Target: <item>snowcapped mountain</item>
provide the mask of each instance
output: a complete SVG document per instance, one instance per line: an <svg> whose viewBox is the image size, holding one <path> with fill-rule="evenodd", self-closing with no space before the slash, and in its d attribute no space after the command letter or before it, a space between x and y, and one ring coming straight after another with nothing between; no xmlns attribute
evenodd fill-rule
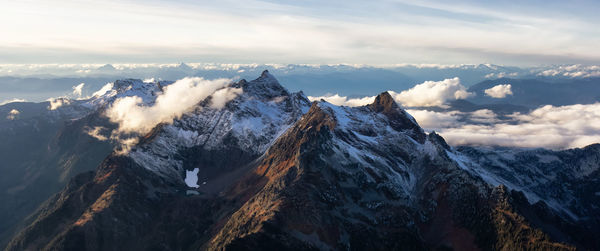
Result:
<svg viewBox="0 0 600 251"><path fill-rule="evenodd" d="M232 83L227 87L242 89L242 93L219 109L210 106L211 95L171 124L159 124L125 155L111 153L94 171L78 175L59 193L45 203L25 228L12 239L6 250L41 249L88 249L92 250L137 249L185 250L192 249L225 250L251 249L270 250L343 249L350 250L565 250L598 248L600 212L595 198L600 190L597 182L600 154L597 146L557 152L543 150L527 151L513 149L495 150L464 147L453 149L437 133L426 133L409 114L399 107L388 93L380 93L372 104L360 107L339 107L323 101L310 103L303 93L289 93L265 70L257 80ZM138 95L149 105L167 83L146 83L136 80L118 81L105 92L87 101L83 105L99 112L118 97Z"/></svg>

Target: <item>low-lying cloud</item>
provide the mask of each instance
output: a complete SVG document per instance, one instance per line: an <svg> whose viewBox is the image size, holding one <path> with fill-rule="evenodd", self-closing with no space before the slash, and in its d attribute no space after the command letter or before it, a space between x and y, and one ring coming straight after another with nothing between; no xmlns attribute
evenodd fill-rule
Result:
<svg viewBox="0 0 600 251"><path fill-rule="evenodd" d="M181 117L184 113L189 111L202 100L213 94L218 90L223 88L232 80L226 79L206 80L202 78L195 77L193 78L185 78L165 87L164 92L158 95L153 105L149 106L144 104L142 98L137 96L124 97L118 99L107 109L106 114L110 121L119 124L118 131L125 133L138 133L142 134L147 133L153 128L160 123L170 123L175 119ZM217 101L217 106L224 104L225 100L234 98L242 91L238 89L225 91L220 96Z"/></svg>
<svg viewBox="0 0 600 251"><path fill-rule="evenodd" d="M108 137L102 134L102 131L106 131L107 129L103 127L99 126L96 126L93 128L86 127L85 129L85 133L94 138L100 141L105 141L109 139Z"/></svg>
<svg viewBox="0 0 600 251"><path fill-rule="evenodd" d="M576 64L574 65L565 65L556 67L549 69L542 68L537 72L536 76L552 77L556 77L579 78L583 78L600 77L600 66L596 65L584 65Z"/></svg>
<svg viewBox="0 0 600 251"><path fill-rule="evenodd" d="M61 97L57 98L51 98L46 101L48 101L50 102L48 107L46 108L50 110L55 110L59 108L64 105L67 105L71 103L71 100L67 98Z"/></svg>
<svg viewBox="0 0 600 251"><path fill-rule="evenodd" d="M12 109L8 114L6 118L9 120L14 120L19 117L18 116L20 113L21 112L15 109Z"/></svg>
<svg viewBox="0 0 600 251"><path fill-rule="evenodd" d="M426 81L420 84L416 85L410 89L398 93L393 91L388 91L395 101L405 107L432 107L430 106L446 107L447 102L460 99L465 99L476 94L468 92L467 91L466 87L461 84L459 77L439 81ZM314 97L309 95L309 100L313 101L322 99L335 105L356 106L361 106L369 104L375 100L375 96L372 96L360 98L349 98L345 96L340 96L339 94Z"/></svg>
<svg viewBox="0 0 600 251"><path fill-rule="evenodd" d="M180 118L183 114L192 110L201 101L212 95L210 106L213 108L222 108L226 103L242 93L241 88L231 88L225 86L232 81L227 79L208 80L197 77L180 79L169 86L164 87L164 91L157 96L154 103L151 105L144 104L142 98L137 96L122 97L114 101L105 112L110 121L118 124L118 128L112 132L111 138L119 141L123 146L124 152L128 151L129 147L137 142L137 137L129 137L133 134L142 135L148 133L159 124L164 123L170 124L175 119ZM93 130L89 132L91 136L96 135Z"/></svg>
<svg viewBox="0 0 600 251"><path fill-rule="evenodd" d="M352 106L350 107L359 106L363 106L374 102L375 98L375 96L366 97L360 98L349 98L345 96L341 96L338 94L334 95L317 96L317 97L312 96L308 96L308 100L315 101L324 100L332 104L340 106Z"/></svg>
<svg viewBox="0 0 600 251"><path fill-rule="evenodd" d="M439 132L451 145L492 145L512 147L528 147L535 148L540 147L552 149L563 149L586 146L595 143L600 143L600 103L584 105L553 106L549 105L534 110L528 113L515 113L501 119L490 110L480 110L468 113L455 111L451 112L440 112L417 110L408 110L415 118L422 127Z"/></svg>
<svg viewBox="0 0 600 251"><path fill-rule="evenodd" d="M511 88L512 86L509 84L500 84L488 89L484 90L484 93L488 96L492 97L493 98L504 98L508 95L513 95Z"/></svg>
<svg viewBox="0 0 600 251"><path fill-rule="evenodd" d="M408 90L398 93L390 92L396 101L406 107L423 107L436 106L443 107L448 101L461 99L465 99L475 94L467 92L466 87L461 84L459 78L456 77L451 79L447 79L440 81L426 81L413 87Z"/></svg>

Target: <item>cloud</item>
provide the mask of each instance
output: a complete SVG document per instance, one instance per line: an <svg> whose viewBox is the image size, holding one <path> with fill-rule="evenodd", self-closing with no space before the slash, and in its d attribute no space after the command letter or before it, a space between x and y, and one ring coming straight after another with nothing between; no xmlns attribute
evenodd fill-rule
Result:
<svg viewBox="0 0 600 251"><path fill-rule="evenodd" d="M211 95L211 103L210 107L212 108L219 109L223 108L227 102L233 99L239 95L243 92L241 88L224 88L219 90L218 90Z"/></svg>
<svg viewBox="0 0 600 251"><path fill-rule="evenodd" d="M171 123L173 119L178 118L184 113L190 110L199 102L222 88L231 81L228 79L207 80L197 77L185 78L165 87L163 93L158 95L154 104L151 106L144 105L141 97L134 96L119 98L107 109L106 114L110 121L119 124L118 131L125 133L138 133L143 134L147 133L159 123ZM235 96L222 94L230 98ZM222 100L217 101L222 103Z"/></svg>
<svg viewBox="0 0 600 251"><path fill-rule="evenodd" d="M569 65L553 66L549 69L546 67L541 67L537 69L533 69L531 73L536 73L537 76L552 77L580 78L600 77L600 66L596 65L584 65L576 64L574 65Z"/></svg>
<svg viewBox="0 0 600 251"><path fill-rule="evenodd" d="M337 94L333 95L329 95L313 97L315 96L308 96L309 101L318 101L322 99L332 104L340 106L352 106L350 107L359 106L363 106L374 102L375 98L375 96L366 97L360 98L353 98L349 99L345 96L340 96Z"/></svg>
<svg viewBox="0 0 600 251"><path fill-rule="evenodd" d="M388 92L394 99L398 103L406 107L428 107L432 106L445 107L447 102L452 100L465 99L476 94L467 92L465 87L460 83L460 79L456 77L451 79L447 79L440 81L426 81L420 84L416 85L410 89L399 93L389 90ZM360 98L349 98L345 96L341 96L338 94L333 95L317 96L308 96L308 99L312 101L324 100L335 105L353 106L362 106L374 102L376 96L368 96Z"/></svg>
<svg viewBox="0 0 600 251"><path fill-rule="evenodd" d="M408 110L423 128L439 132L451 145L492 145L512 147L528 147L535 148L539 147L553 149L563 149L586 146L595 143L600 143L600 103L584 105L553 106L549 105L536 109L528 113L516 113L501 119L490 110L480 110L468 113L456 112L439 112L416 110Z"/></svg>
<svg viewBox="0 0 600 251"><path fill-rule="evenodd" d="M80 83L79 85L75 86L72 87L73 90L72 93L74 95L77 97L81 97L82 95L82 90L85 84L86 83Z"/></svg>
<svg viewBox="0 0 600 251"><path fill-rule="evenodd" d="M21 112L15 109L12 109L8 114L7 119L12 120L16 119L20 113Z"/></svg>
<svg viewBox="0 0 600 251"><path fill-rule="evenodd" d="M26 100L25 99L21 99L15 98L13 99L7 100L0 102L0 106L3 105L10 103L17 102L26 102Z"/></svg>
<svg viewBox="0 0 600 251"><path fill-rule="evenodd" d="M50 105L46 108L50 110L55 110L64 105L67 105L71 103L71 100L67 98L60 97L58 98L51 98L46 101L50 101Z"/></svg>
<svg viewBox="0 0 600 251"><path fill-rule="evenodd" d="M510 84L500 84L502 85L497 85L491 88L484 90L485 94L493 98L504 98L508 95L513 95Z"/></svg>
<svg viewBox="0 0 600 251"><path fill-rule="evenodd" d="M438 131L443 128L455 127L463 123L458 122L460 113L455 111L442 113L443 112L438 112L423 110L419 110L407 109L406 111L415 118L421 127L426 128L430 130L434 130Z"/></svg>
<svg viewBox="0 0 600 251"><path fill-rule="evenodd" d="M519 75L519 73L517 72L508 73L504 72L499 72L501 73L490 73L484 76L486 78L491 79L498 78L513 77L518 77Z"/></svg>
<svg viewBox="0 0 600 251"><path fill-rule="evenodd" d="M408 90L399 93L391 92L390 93L396 101L406 107L420 107L435 106L444 107L447 101L454 100L465 99L475 94L467 92L465 87L460 82L460 78L456 77L451 79L446 79L442 81L426 81L413 87Z"/></svg>
<svg viewBox="0 0 600 251"><path fill-rule="evenodd" d="M88 127L84 128L86 134L101 141L105 141L109 139L107 138L109 137L102 135L101 131L107 130L106 128L99 126L95 126L97 127L91 128Z"/></svg>

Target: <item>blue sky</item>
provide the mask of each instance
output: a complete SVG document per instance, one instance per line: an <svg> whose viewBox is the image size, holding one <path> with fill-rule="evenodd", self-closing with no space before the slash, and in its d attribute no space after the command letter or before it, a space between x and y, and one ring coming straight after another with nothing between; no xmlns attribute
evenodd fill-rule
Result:
<svg viewBox="0 0 600 251"><path fill-rule="evenodd" d="M226 0L220 1L111 1L28 0L24 1L5 1L0 9L0 63L128 63L213 62L242 63L299 63L322 64L343 63L362 64L433 63L439 64L490 63L514 65L567 64L574 63L593 64L600 63L599 3L592 1L408 1L401 0L373 1L259 1L255 0L239 1Z"/></svg>

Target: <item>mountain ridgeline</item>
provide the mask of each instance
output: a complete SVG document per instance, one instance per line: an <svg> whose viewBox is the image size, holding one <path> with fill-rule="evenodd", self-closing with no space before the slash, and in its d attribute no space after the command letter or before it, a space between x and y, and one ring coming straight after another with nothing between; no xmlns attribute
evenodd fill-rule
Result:
<svg viewBox="0 0 600 251"><path fill-rule="evenodd" d="M242 89L243 93L219 109L209 106L210 96L173 123L159 125L125 155L111 153L92 171L83 172L70 180L64 189L45 202L8 244L5 250L579 250L600 249L600 182L600 145L564 151L505 149L494 150L466 147L452 148L435 132L428 133L385 92L378 95L373 103L362 107L335 106L324 101L310 102L302 92L290 93L266 70L258 79L251 81L241 80L228 86ZM132 87L115 90L111 95L127 96L126 91L146 89L150 99L156 95L151 89L169 83L146 83L131 80L121 83ZM99 111L115 99L105 96L102 102L92 101ZM100 112L90 112L88 116L101 116Z"/></svg>

